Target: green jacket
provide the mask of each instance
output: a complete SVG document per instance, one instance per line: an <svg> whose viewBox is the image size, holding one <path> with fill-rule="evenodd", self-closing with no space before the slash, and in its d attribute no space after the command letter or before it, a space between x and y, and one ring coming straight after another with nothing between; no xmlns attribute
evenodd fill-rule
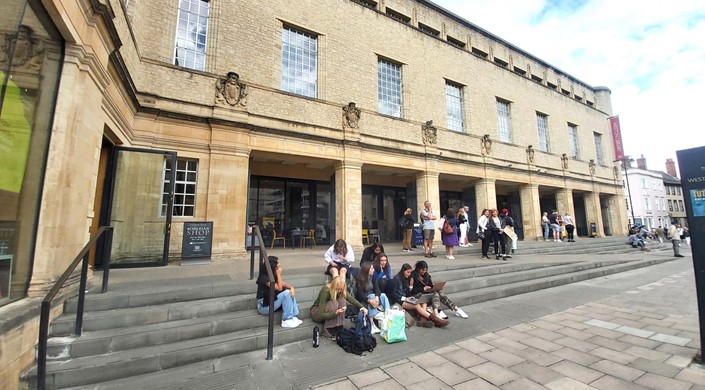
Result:
<svg viewBox="0 0 705 390"><path fill-rule="evenodd" d="M335 311L331 312L326 312L326 303L331 300L331 296L329 292L328 287L324 285L320 291L318 295L318 299L316 301L319 307L319 313L322 320L327 320L335 318L337 315ZM351 294L347 294L347 302L360 309L364 306L360 302L355 299Z"/></svg>

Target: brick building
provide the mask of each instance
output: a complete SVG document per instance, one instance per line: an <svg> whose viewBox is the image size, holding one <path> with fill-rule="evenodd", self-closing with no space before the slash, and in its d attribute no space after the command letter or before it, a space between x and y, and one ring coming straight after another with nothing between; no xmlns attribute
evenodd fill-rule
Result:
<svg viewBox="0 0 705 390"><path fill-rule="evenodd" d="M626 217L620 171L616 168L607 118L612 115L609 89L588 84L426 0L331 0L325 3L306 1L239 2L187 0L5 0L0 18L0 33L4 37L0 63L3 81L1 147L12 152L0 156L0 210L1 248L0 295L1 310L18 310L32 298L43 294L100 225L114 225L113 260L119 264L163 264L167 257L180 256L184 222L213 221L213 257L219 262L245 255L247 224L262 225L269 241L275 233L290 242L311 229L321 245L342 238L360 248L363 218L385 241L400 240L396 221L407 206L417 215L426 199L438 210L470 205L472 221L484 207L509 207L524 240L541 237L540 216L543 210L556 209L574 214L579 234L586 235L590 222L596 223L598 236L625 233ZM33 341L17 346L18 354L2 353L2 389L31 361ZM10 334L3 329L2 343L36 334L36 317L31 316Z"/></svg>

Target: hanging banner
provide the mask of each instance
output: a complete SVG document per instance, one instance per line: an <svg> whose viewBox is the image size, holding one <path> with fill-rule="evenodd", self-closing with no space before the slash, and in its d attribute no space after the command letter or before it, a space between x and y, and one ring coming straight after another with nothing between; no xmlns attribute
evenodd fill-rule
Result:
<svg viewBox="0 0 705 390"><path fill-rule="evenodd" d="M612 138L614 149L615 157L615 161L619 160L623 160L625 156L624 153L623 143L622 141L620 124L618 116L614 116L609 118Z"/></svg>

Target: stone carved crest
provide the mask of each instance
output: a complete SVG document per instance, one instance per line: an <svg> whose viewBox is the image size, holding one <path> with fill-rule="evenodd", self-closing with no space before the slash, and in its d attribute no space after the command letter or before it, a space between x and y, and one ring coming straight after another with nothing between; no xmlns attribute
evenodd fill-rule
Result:
<svg viewBox="0 0 705 390"><path fill-rule="evenodd" d="M350 101L347 106L343 106L342 111L343 109L343 125L351 128L355 128L355 129L359 128L359 121L361 114L361 110L356 107L356 103Z"/></svg>
<svg viewBox="0 0 705 390"><path fill-rule="evenodd" d="M32 27L24 25L20 25L17 32L9 33L5 34L4 42L0 51L0 63L4 64L11 62L13 67L19 67L31 69L36 69L40 68L43 59L44 47L42 40L34 36Z"/></svg>
<svg viewBox="0 0 705 390"><path fill-rule="evenodd" d="M481 154L483 155L487 155L491 154L492 142L492 141L489 134L485 134L480 140L481 144Z"/></svg>
<svg viewBox="0 0 705 390"><path fill-rule="evenodd" d="M593 177L596 171L596 165L594 159L590 159L589 162L589 172Z"/></svg>
<svg viewBox="0 0 705 390"><path fill-rule="evenodd" d="M618 166L614 166L613 169L613 175L615 180L618 180L619 178L620 168Z"/></svg>
<svg viewBox="0 0 705 390"><path fill-rule="evenodd" d="M568 163L569 159L566 153L563 153L561 157L561 162L563 171L568 169Z"/></svg>
<svg viewBox="0 0 705 390"><path fill-rule="evenodd" d="M529 145L526 150L527 155L527 159L529 163L529 164L533 164L535 161L535 150L533 147L533 145Z"/></svg>
<svg viewBox="0 0 705 390"><path fill-rule="evenodd" d="M234 72L228 72L225 78L219 78L216 82L216 94L215 100L217 104L234 106L240 106L245 107L247 103L247 85L239 81L239 75Z"/></svg>
<svg viewBox="0 0 705 390"><path fill-rule="evenodd" d="M433 126L433 121L429 119L429 121L422 125L422 140L425 145L433 145L437 144L437 130L435 126Z"/></svg>

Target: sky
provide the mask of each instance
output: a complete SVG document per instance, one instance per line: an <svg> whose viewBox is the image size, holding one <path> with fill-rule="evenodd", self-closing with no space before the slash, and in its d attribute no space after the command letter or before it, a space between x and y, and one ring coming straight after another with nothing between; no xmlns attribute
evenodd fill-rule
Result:
<svg viewBox="0 0 705 390"><path fill-rule="evenodd" d="M647 161L648 169L664 171L666 158L672 158L677 164L676 150L705 146L705 122L703 114L705 110L705 0L677 0L666 2L651 0L521 0L431 0L435 3L591 86L607 86L612 92L611 97L613 113L619 116L625 153L635 159L643 154Z"/></svg>

